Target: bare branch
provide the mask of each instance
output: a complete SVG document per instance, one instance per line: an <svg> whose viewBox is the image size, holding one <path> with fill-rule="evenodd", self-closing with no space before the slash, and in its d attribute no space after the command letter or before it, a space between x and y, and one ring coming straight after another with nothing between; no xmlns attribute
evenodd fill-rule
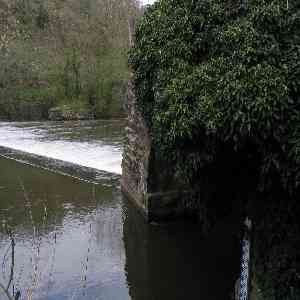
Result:
<svg viewBox="0 0 300 300"><path fill-rule="evenodd" d="M8 234L9 234L11 241L11 263L10 274L9 281L7 285L6 290L8 291L13 280L14 275L15 259L15 241L11 230L9 230Z"/></svg>

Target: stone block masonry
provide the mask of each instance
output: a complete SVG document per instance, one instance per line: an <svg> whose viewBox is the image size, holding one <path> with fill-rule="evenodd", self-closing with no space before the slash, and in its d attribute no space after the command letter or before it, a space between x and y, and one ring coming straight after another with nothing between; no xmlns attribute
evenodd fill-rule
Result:
<svg viewBox="0 0 300 300"><path fill-rule="evenodd" d="M184 203L187 201L189 194L184 190L184 185L176 180L169 167L166 162L158 158L155 152L149 131L147 127L144 119L137 107L133 84L130 81L128 85L127 100L125 106L128 116L122 166L122 177L121 182L122 190L129 199L133 201L149 222L154 221L160 221L179 217L184 214L185 207Z"/></svg>

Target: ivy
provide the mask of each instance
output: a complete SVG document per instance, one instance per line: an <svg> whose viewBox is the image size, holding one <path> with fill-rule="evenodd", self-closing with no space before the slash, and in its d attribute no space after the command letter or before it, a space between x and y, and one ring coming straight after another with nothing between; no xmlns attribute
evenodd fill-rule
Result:
<svg viewBox="0 0 300 300"><path fill-rule="evenodd" d="M148 8L137 26L135 45L131 52L129 62L134 71L134 81L138 107L144 116L152 136L156 152L170 162L177 174L191 184L198 185L206 174L223 179L230 174L229 168L232 164L233 172L244 167L249 178L254 177L255 187L266 196L271 189L283 191L279 213L277 200L264 201L266 215L257 220L256 245L256 270L260 286L263 290L265 299L299 299L299 219L300 155L300 2L296 0L249 0L245 1L221 0L160 0ZM209 189L212 181L204 179L205 189ZM211 165L212 172L206 172ZM210 206L217 205L211 200Z"/></svg>
<svg viewBox="0 0 300 300"><path fill-rule="evenodd" d="M216 159L217 147L230 143L235 151L244 151L251 144L260 160L260 187L266 189L275 177L280 179L282 185L292 193L299 188L300 169L299 165L300 81L300 9L299 1L261 1L251 0L245 1L197 0L160 0L147 9L137 28L135 45L130 54L130 63L133 69L138 105L148 123L157 151L168 159L181 176L188 180L199 177L199 170ZM193 155L193 161L182 161L181 157L187 157Z"/></svg>

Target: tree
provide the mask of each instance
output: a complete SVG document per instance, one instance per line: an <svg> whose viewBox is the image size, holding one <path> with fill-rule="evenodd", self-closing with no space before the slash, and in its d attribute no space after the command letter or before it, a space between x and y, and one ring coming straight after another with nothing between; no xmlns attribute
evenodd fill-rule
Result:
<svg viewBox="0 0 300 300"><path fill-rule="evenodd" d="M0 117L8 119L34 119L47 118L49 108L53 106L62 107L66 104L75 110L79 109L90 110L99 117L104 116L122 116L122 106L121 97L128 78L127 52L129 48L129 40L128 21L137 18L140 13L138 2L134 0L113 1L99 0L94 1L90 0L43 1L39 0L0 0L0 62L1 66L0 73ZM105 91L113 86L120 86L118 93ZM27 115L24 111L31 111L35 113Z"/></svg>
<svg viewBox="0 0 300 300"><path fill-rule="evenodd" d="M217 212L225 208L234 196L240 200L254 221L254 271L264 300L299 299L299 270L300 224L299 219L300 149L300 1L262 0L235 1L225 0L160 0L147 9L144 16L137 26L135 45L131 52L130 62L134 72L133 78L138 106L148 125L157 155L162 156L180 177L189 183L198 193L196 199L204 210ZM242 190L238 197L230 192L229 182L233 190ZM213 191L207 198L204 194L209 190ZM221 196L214 201L216 192Z"/></svg>
<svg viewBox="0 0 300 300"><path fill-rule="evenodd" d="M246 152L254 156L259 166L259 174L263 188L276 178L290 191L295 191L300 183L299 151L300 145L300 102L299 98L300 84L300 50L299 46L300 32L300 6L298 1L248 1L241 5L239 1L197 1L161 0L147 10L144 17L137 27L135 46L132 51L130 61L135 73L134 79L139 107L143 113L152 132L158 151L175 165L179 173L188 179L198 178L204 167L214 162L225 148L231 148L234 153Z"/></svg>

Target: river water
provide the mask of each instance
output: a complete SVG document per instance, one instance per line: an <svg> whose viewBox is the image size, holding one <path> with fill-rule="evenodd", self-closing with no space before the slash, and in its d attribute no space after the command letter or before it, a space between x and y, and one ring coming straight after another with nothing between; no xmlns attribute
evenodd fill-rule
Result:
<svg viewBox="0 0 300 300"><path fill-rule="evenodd" d="M60 160L113 173L121 174L122 145L124 121L117 120L113 121L98 121L64 122L47 122L41 123L37 122L17 123L0 123L0 145L14 149Z"/></svg>
<svg viewBox="0 0 300 300"><path fill-rule="evenodd" d="M21 299L39 299L60 300L64 299L143 300L195 299L208 300L229 300L239 273L239 246L235 233L235 225L229 223L219 224L208 238L201 237L201 228L196 224L185 222L170 224L150 225L146 223L129 201L124 198L120 190L121 157L124 121L93 121L87 122L52 123L0 123L0 149L0 283L7 285L11 270L11 238L7 232L7 226L11 231L16 244L14 248L15 259L13 277L10 293L21 291ZM6 299L4 295L0 290L0 299Z"/></svg>

